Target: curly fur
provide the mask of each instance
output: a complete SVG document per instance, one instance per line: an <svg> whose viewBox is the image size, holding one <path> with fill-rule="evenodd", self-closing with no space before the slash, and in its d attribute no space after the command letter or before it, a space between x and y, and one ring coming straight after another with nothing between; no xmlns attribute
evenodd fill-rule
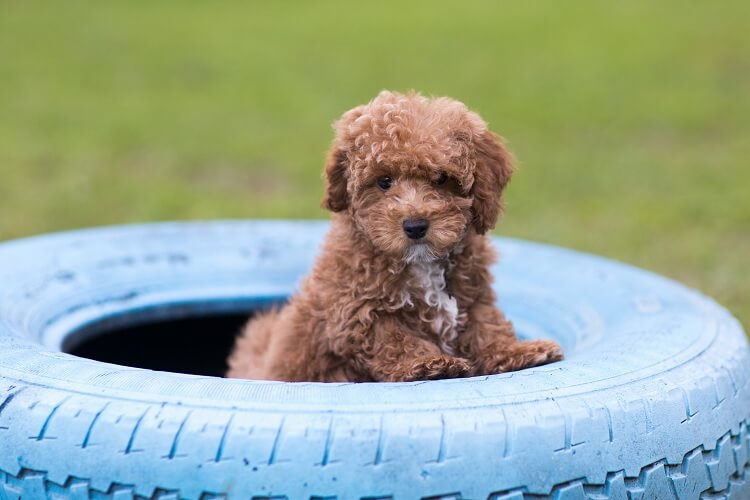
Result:
<svg viewBox="0 0 750 500"><path fill-rule="evenodd" d="M520 369L562 359L560 347L550 340L517 341L511 324L497 307L488 266L497 258L485 233L494 227L502 208L501 194L513 172L511 156L500 138L490 132L482 119L459 102L448 98L428 99L416 93L403 94L383 91L369 103L346 112L335 124L335 137L325 165L326 190L322 205L333 212L332 225L317 261L298 293L281 309L259 314L248 322L229 359L229 377L294 381L406 381L491 374ZM429 221L428 233L419 240L408 239L403 229L403 221L416 218ZM376 182L387 175L393 184L385 190Z"/></svg>

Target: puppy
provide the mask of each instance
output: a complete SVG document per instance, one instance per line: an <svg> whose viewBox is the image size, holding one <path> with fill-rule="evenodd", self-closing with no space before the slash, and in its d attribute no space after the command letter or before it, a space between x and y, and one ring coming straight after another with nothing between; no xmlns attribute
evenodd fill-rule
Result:
<svg viewBox="0 0 750 500"><path fill-rule="evenodd" d="M493 228L501 210L501 194L513 171L510 154L498 137L489 131L484 121L460 102L447 98L428 99L416 93L403 94L384 91L369 103L347 111L335 124L335 137L325 166L326 190L322 206L333 212L331 227L316 263L297 294L282 308L259 314L248 322L229 359L228 377L290 381L384 381L395 382L495 374L557 361L563 358L560 346L550 340L518 341L511 324L497 307L489 267L497 256L486 233Z"/></svg>

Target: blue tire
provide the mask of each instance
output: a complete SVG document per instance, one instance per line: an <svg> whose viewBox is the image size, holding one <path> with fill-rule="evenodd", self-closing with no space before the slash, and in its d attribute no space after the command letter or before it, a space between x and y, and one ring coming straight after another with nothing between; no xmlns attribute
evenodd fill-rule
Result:
<svg viewBox="0 0 750 500"><path fill-rule="evenodd" d="M356 499L360 498L629 499L749 498L750 351L741 326L727 311L700 294L659 276L611 261L558 248L508 239L495 239L503 257L494 270L500 303L522 336L555 338L568 355L564 362L497 376L416 383L348 384L256 382L150 371L83 359L60 352L64 342L158 319L238 313L285 299L310 266L327 224L308 222L213 222L155 224L85 230L32 238L0 244L0 498L219 498Z"/></svg>

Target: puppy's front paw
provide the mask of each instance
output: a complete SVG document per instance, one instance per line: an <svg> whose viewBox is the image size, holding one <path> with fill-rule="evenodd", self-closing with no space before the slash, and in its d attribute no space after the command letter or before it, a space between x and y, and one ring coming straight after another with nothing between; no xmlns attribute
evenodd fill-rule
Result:
<svg viewBox="0 0 750 500"><path fill-rule="evenodd" d="M481 364L477 374L487 375L519 370L562 360L564 357L561 347L556 342L548 340L536 340L530 341L517 342L502 352L496 354L485 360Z"/></svg>
<svg viewBox="0 0 750 500"><path fill-rule="evenodd" d="M472 369L470 364L466 360L457 357L438 355L440 356L434 356L418 358L397 373L392 374L391 381L408 381L429 380L464 377L470 375Z"/></svg>
<svg viewBox="0 0 750 500"><path fill-rule="evenodd" d="M553 341L547 340L539 340L535 341L529 341L520 343L530 355L529 364L525 367L532 367L563 360L564 356L560 345Z"/></svg>

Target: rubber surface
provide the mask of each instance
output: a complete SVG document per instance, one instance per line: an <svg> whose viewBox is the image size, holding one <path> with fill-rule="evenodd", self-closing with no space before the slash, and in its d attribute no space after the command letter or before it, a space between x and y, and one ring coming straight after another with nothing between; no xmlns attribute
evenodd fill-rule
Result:
<svg viewBox="0 0 750 500"><path fill-rule="evenodd" d="M556 338L566 350L566 361L515 373L469 379L397 384L339 384L256 382L154 372L81 359L60 352L61 347L115 327L168 318L246 311L287 297L310 266L327 224L306 222L213 222L156 224L106 228L49 235L0 244L0 499L7 498L323 498L618 499L749 498L750 351L741 326L722 308L704 296L656 275L611 261L558 248L507 239L496 239L503 258L494 270L501 305L523 336Z"/></svg>

